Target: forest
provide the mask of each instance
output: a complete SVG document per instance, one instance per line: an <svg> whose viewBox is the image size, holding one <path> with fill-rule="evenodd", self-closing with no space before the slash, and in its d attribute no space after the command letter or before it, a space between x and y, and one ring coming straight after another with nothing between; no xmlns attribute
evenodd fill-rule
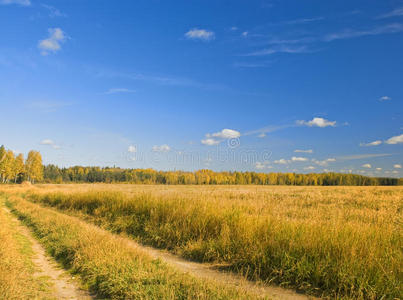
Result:
<svg viewBox="0 0 403 300"><path fill-rule="evenodd" d="M246 185L250 184L261 185L298 185L321 186L334 186L338 185L357 186L396 185L403 185L403 178L371 177L354 174L334 173L335 172L302 174L292 173L276 173L240 172L236 171L218 172L206 169L198 170L193 172L181 171L159 171L152 169L127 169L115 167L76 166L65 168L61 168L52 164L43 166L41 154L37 151L30 151L25 161L22 153L15 156L14 152L1 146L0 151L0 183L20 183L24 181L48 183L121 183L144 184L191 185Z"/></svg>

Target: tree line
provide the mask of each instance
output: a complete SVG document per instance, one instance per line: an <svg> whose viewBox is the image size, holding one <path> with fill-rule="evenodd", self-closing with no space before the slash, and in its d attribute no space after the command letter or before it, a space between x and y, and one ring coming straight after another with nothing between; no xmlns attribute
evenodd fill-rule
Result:
<svg viewBox="0 0 403 300"><path fill-rule="evenodd" d="M37 151L32 150L28 154L27 158L24 160L23 154L15 155L13 151L9 150L6 150L4 146L0 146L0 182L3 183L12 183L10 182L19 183L27 180L33 183L43 181L43 175L44 167L43 167L41 154Z"/></svg>
<svg viewBox="0 0 403 300"><path fill-rule="evenodd" d="M186 185L190 184L203 185L228 185L233 184L238 185L245 184L268 185L308 185L317 186L346 185L364 186L375 185L403 185L403 178L381 178L371 177L353 174L333 173L313 173L307 174L285 173L228 172L216 172L206 169L193 172L177 171L159 171L152 169L125 169L113 167L107 167L103 168L97 167L86 167L78 166L66 168L60 168L54 165L48 165L44 167L44 181L51 183L121 183L146 184L157 184Z"/></svg>
<svg viewBox="0 0 403 300"><path fill-rule="evenodd" d="M131 169L104 167L88 167L78 166L63 168L50 164L43 167L41 154L37 151L31 150L25 160L22 154L15 155L13 151L7 150L1 145L0 150L0 183L20 183L24 181L50 183L116 183L186 185L190 184L201 185L238 185L245 184L268 185L301 185L322 186L345 185L359 186L380 185L403 185L403 178L397 178L371 177L353 174L335 173L311 173L307 174L287 173L268 173L246 172L216 172L205 169L192 172L180 171L159 171L152 169Z"/></svg>

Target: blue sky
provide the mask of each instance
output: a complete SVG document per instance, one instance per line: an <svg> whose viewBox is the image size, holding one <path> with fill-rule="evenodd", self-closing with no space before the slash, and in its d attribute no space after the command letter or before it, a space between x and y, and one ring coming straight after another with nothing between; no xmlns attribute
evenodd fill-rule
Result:
<svg viewBox="0 0 403 300"><path fill-rule="evenodd" d="M123 167L192 170L206 168L216 170L320 172L326 171L347 172L379 176L403 176L403 0L353 0L349 1L293 0L226 1L80 0L39 1L35 0L0 0L0 143L17 152L25 153L32 148L41 151L45 162L62 166L81 165L119 166Z"/></svg>

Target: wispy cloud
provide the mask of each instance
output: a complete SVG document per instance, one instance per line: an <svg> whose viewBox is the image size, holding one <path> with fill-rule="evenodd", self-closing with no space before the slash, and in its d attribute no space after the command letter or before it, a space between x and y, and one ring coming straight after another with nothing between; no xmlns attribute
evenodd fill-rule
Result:
<svg viewBox="0 0 403 300"><path fill-rule="evenodd" d="M305 43L311 43L317 40L315 39L317 38L309 37L302 37L304 38L288 39L273 39L269 40L268 44L277 45L298 44Z"/></svg>
<svg viewBox="0 0 403 300"><path fill-rule="evenodd" d="M379 16L376 18L381 19L393 17L403 16L403 7L399 7L401 8L397 8L389 12Z"/></svg>
<svg viewBox="0 0 403 300"><path fill-rule="evenodd" d="M265 56L274 54L279 53L287 53L291 54L306 53L312 52L312 50L308 49L309 48L305 45L295 47L291 47L286 45L279 45L281 46L277 46L249 53L244 55L245 56Z"/></svg>
<svg viewBox="0 0 403 300"><path fill-rule="evenodd" d="M45 56L49 54L51 52L55 53L61 49L61 43L65 42L66 37L63 31L59 28L50 28L49 30L48 28L49 35L48 39L40 40L38 44L38 48L41 50L41 54Z"/></svg>
<svg viewBox="0 0 403 300"><path fill-rule="evenodd" d="M168 86L176 86L191 87L209 90L233 91L232 89L224 85L216 84L205 83L186 78L168 76L164 76L147 74L132 72L120 72L105 70L94 70L88 69L88 71L92 73L97 77L116 78L120 78L138 81L150 82L151 83Z"/></svg>
<svg viewBox="0 0 403 300"><path fill-rule="evenodd" d="M292 20L283 22L283 24L294 25L298 24L302 24L314 22L320 21L326 19L323 17L315 17L311 18L304 18Z"/></svg>
<svg viewBox="0 0 403 300"><path fill-rule="evenodd" d="M397 23L392 23L394 24L389 24L381 26L376 27L368 30L357 30L347 29L341 32L329 34L324 37L323 40L328 42L336 40L353 38L365 36L369 36L385 34L398 33L403 31L403 24Z"/></svg>
<svg viewBox="0 0 403 300"><path fill-rule="evenodd" d="M44 112L52 112L64 107L70 106L73 104L69 102L57 101L34 101L26 104L25 107L29 109L33 109L38 110Z"/></svg>
<svg viewBox="0 0 403 300"><path fill-rule="evenodd" d="M253 63L243 62L237 62L233 64L234 67L241 68L261 68L268 67L274 62L270 61L266 61L268 62L257 62Z"/></svg>
<svg viewBox="0 0 403 300"><path fill-rule="evenodd" d="M15 4L23 6L29 6L31 5L31 1L29 0L0 0L0 4L2 5Z"/></svg>
<svg viewBox="0 0 403 300"><path fill-rule="evenodd" d="M197 40L208 41L212 40L216 37L215 36L214 32L203 29L200 29L194 28L185 33L185 37L189 39Z"/></svg>
<svg viewBox="0 0 403 300"><path fill-rule="evenodd" d="M67 15L63 13L58 9L52 6L45 4L41 4L41 6L47 10L48 10L49 14L49 17L53 18L58 17L66 17Z"/></svg>
<svg viewBox="0 0 403 300"><path fill-rule="evenodd" d="M304 125L310 127L322 127L320 128L329 127L335 127L336 125L336 121L330 121L323 118L318 117L314 117L312 120L308 121L300 120L296 121L296 124L299 125Z"/></svg>
<svg viewBox="0 0 403 300"><path fill-rule="evenodd" d="M379 154L363 154L351 155L341 156L337 157L337 159L342 160L355 160L371 158L382 157L388 156L392 156L394 154L386 153L383 153Z"/></svg>
<svg viewBox="0 0 403 300"><path fill-rule="evenodd" d="M106 94L110 94L125 93L133 93L136 91L134 90L133 90L125 88L112 88L110 89L104 93Z"/></svg>
<svg viewBox="0 0 403 300"><path fill-rule="evenodd" d="M266 136L267 133L270 133L281 130L296 126L296 124L286 124L284 125L270 125L259 129L248 131L244 133L241 134L244 136L254 135L257 134L259 138L260 137L262 138Z"/></svg>

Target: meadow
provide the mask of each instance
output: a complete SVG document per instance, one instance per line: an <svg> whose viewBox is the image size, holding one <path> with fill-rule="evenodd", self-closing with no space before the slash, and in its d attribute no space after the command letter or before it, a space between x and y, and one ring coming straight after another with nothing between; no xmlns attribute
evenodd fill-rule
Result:
<svg viewBox="0 0 403 300"><path fill-rule="evenodd" d="M403 187L321 187L261 186L189 186L80 184L71 185L40 185L25 188L3 187L4 193L22 199L14 203L14 209L39 226L35 226L40 234L51 228L51 221L41 220L44 215L56 214L55 209L64 214L53 215L53 222L74 216L113 232L128 236L144 244L166 249L191 260L219 263L227 270L242 274L249 279L296 289L312 295L333 298L368 299L387 299L402 298L403 240L402 223ZM91 255L86 263L99 267L98 261ZM59 253L70 258L70 251ZM75 231L81 230L82 224L75 227ZM113 264L103 262L110 268L114 268ZM48 244L54 238L46 238ZM119 263L116 270L123 268ZM91 247L97 247L94 240ZM42 208L38 204L52 209Z"/></svg>

